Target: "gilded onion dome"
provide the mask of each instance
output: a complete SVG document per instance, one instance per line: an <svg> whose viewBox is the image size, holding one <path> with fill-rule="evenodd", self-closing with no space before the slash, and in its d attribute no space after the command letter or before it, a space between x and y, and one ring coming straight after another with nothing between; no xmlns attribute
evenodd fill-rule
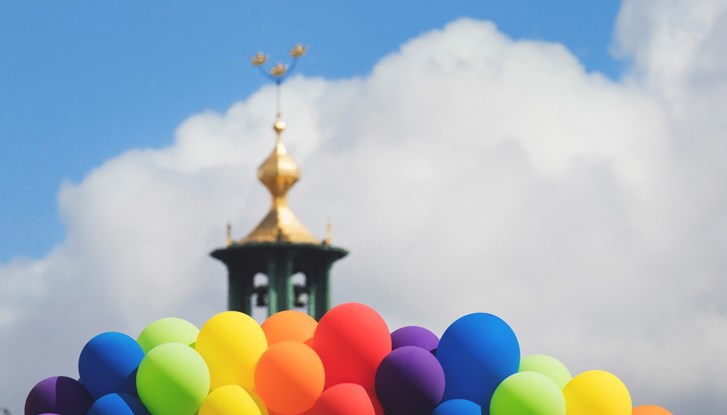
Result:
<svg viewBox="0 0 727 415"><path fill-rule="evenodd" d="M260 166L257 172L258 179L262 182L271 194L272 201L270 210L257 227L239 242L242 244L253 243L287 242L294 243L320 243L292 212L287 204L287 193L300 178L300 169L289 155L281 139L282 134L286 126L279 114L273 128L276 133L276 143L272 152Z"/></svg>

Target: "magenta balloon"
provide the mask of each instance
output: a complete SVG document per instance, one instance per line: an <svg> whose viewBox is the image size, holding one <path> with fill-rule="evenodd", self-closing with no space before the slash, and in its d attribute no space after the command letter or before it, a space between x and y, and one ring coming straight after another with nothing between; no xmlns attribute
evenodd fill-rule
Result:
<svg viewBox="0 0 727 415"><path fill-rule="evenodd" d="M426 328L415 326L407 326L398 329L391 333L392 343L392 349L397 349L404 346L415 346L423 348L431 352L436 350L438 346L439 340L437 336Z"/></svg>
<svg viewBox="0 0 727 415"><path fill-rule="evenodd" d="M29 393L25 403L25 415L36 415L58 413L65 415L85 415L93 402L93 399L83 386L77 381L71 378L63 376L55 376L43 380L34 386Z"/></svg>
<svg viewBox="0 0 727 415"><path fill-rule="evenodd" d="M444 393L445 383L444 372L438 360L428 350L415 346L403 346L391 352L383 359L376 372L376 394L386 413L390 415L413 415L422 414L429 415L441 400Z"/></svg>

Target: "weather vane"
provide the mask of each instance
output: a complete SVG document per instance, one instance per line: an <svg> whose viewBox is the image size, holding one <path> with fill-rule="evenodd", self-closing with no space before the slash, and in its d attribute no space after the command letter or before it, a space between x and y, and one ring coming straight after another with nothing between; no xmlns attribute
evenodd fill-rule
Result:
<svg viewBox="0 0 727 415"><path fill-rule="evenodd" d="M278 117L280 116L281 108L280 86L285 80L295 69L298 59L306 54L306 47L300 44L297 44L290 50L289 54L293 61L289 65L279 62L268 69L264 67L268 60L268 56L261 52L259 52L252 57L251 62L253 66L257 67L264 76L276 84L276 104Z"/></svg>

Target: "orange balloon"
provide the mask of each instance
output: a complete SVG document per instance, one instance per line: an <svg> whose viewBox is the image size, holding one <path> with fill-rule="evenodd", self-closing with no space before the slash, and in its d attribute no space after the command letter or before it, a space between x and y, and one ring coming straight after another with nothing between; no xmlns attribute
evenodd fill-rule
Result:
<svg viewBox="0 0 727 415"><path fill-rule="evenodd" d="M295 310L284 310L272 315L262 324L262 328L266 336L269 346L282 341L293 341L304 342L309 339L312 338L318 323L314 318L302 312Z"/></svg>
<svg viewBox="0 0 727 415"><path fill-rule="evenodd" d="M309 411L308 415L375 415L376 413L366 390L360 385L349 383L340 383L325 390L313 408Z"/></svg>
<svg viewBox="0 0 727 415"><path fill-rule="evenodd" d="M655 405L642 405L637 407L633 408L632 415L672 415L670 412L663 408Z"/></svg>
<svg viewBox="0 0 727 415"><path fill-rule="evenodd" d="M356 383L367 389L373 390L375 385L375 375L379 364L392 349L392 345L390 333L385 321L376 311L365 305L357 303L347 303L336 306L323 316L317 326L313 339L314 348L321 358L326 370L326 386L329 387L339 383Z"/></svg>
<svg viewBox="0 0 727 415"><path fill-rule="evenodd" d="M325 372L321 360L314 350L302 343L294 341L282 341L271 346L262 354L255 370L255 390L270 411L283 415L296 415L306 411L312 407L323 391L325 380Z"/></svg>

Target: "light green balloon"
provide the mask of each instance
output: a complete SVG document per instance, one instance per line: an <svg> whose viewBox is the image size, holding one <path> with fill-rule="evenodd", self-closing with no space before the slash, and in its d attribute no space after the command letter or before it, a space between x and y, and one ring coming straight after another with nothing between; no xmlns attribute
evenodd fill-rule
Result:
<svg viewBox="0 0 727 415"><path fill-rule="evenodd" d="M566 415L566 404L564 396L557 384L547 376L538 372L525 371L516 373L507 378L498 386L493 395L490 404L490 415Z"/></svg>
<svg viewBox="0 0 727 415"><path fill-rule="evenodd" d="M527 356L521 359L519 372L532 371L541 373L551 378L560 388L562 390L569 381L571 380L572 376L566 366L558 360L548 355L539 354Z"/></svg>
<svg viewBox="0 0 727 415"><path fill-rule="evenodd" d="M139 366L136 381L139 397L152 415L195 415L210 390L210 376L208 368L203 358L193 349L183 344L175 343L166 343L156 347L146 355Z"/></svg>
<svg viewBox="0 0 727 415"><path fill-rule="evenodd" d="M187 345L191 345L196 341L199 329L191 323L180 318L172 317L168 317L156 321L148 325L138 336L137 341L146 354L156 346L167 343L179 343Z"/></svg>

